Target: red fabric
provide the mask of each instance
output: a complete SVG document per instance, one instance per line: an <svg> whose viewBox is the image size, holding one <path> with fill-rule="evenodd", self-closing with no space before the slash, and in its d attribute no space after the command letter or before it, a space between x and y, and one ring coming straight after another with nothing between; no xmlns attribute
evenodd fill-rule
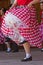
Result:
<svg viewBox="0 0 43 65"><path fill-rule="evenodd" d="M40 12L41 20L43 20L42 16L43 14L42 15L43 11L42 9Z"/></svg>
<svg viewBox="0 0 43 65"><path fill-rule="evenodd" d="M0 18L0 26L1 28L2 19L1 15Z"/></svg>
<svg viewBox="0 0 43 65"><path fill-rule="evenodd" d="M1 30L1 28L2 20L3 20L1 16L0 17L0 44L3 44L5 42L5 38Z"/></svg>
<svg viewBox="0 0 43 65"><path fill-rule="evenodd" d="M37 47L41 48L41 37L40 37L39 25L36 19L36 11L34 7L32 7L30 9L28 7L24 7L24 8L14 8L9 11L8 11L5 13L5 16L2 24L2 28L1 28L4 35L6 35L6 36L10 36L10 37L12 40L18 43L18 40L19 38L18 38L18 33L17 33L17 36L15 37L16 34L16 31L15 31L15 26L11 28L9 28L8 26L6 26L6 22L7 20L9 21L8 19L12 18L12 17L8 16L8 19L6 20L6 18L5 17L7 17L8 14L9 14L9 12L12 13L14 16L17 16L22 22L21 25L19 26L19 24L16 23L17 24L16 27L19 32L25 38L26 41L28 41L30 43L30 45L37 46ZM26 24L23 26L23 24ZM17 26L19 27L17 28ZM22 24L22 23L24 23ZM26 26L24 27L24 26ZM17 38L15 39L15 38ZM10 18L9 18L10 17ZM18 21L19 22L19 21ZM13 23L13 22L12 22ZM26 27L27 26L27 27ZM19 43L20 43L20 42Z"/></svg>
<svg viewBox="0 0 43 65"><path fill-rule="evenodd" d="M0 22L2 22L2 17L0 15Z"/></svg>
<svg viewBox="0 0 43 65"><path fill-rule="evenodd" d="M3 44L5 42L5 38L0 28L0 44Z"/></svg>
<svg viewBox="0 0 43 65"><path fill-rule="evenodd" d="M40 11L41 20L41 24L39 28L40 28L40 29L42 40L43 42L43 10Z"/></svg>
<svg viewBox="0 0 43 65"><path fill-rule="evenodd" d="M18 5L26 5L32 1L33 0L18 0Z"/></svg>

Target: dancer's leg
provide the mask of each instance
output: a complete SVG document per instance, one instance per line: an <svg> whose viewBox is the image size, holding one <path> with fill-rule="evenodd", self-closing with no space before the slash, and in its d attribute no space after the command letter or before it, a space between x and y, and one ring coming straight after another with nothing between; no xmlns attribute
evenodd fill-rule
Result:
<svg viewBox="0 0 43 65"><path fill-rule="evenodd" d="M30 48L30 44L27 42L26 41L23 45L26 55L26 57L21 61L28 61L32 60L32 58Z"/></svg>
<svg viewBox="0 0 43 65"><path fill-rule="evenodd" d="M5 42L7 49L8 54L10 52L11 52L10 44L7 42Z"/></svg>
<svg viewBox="0 0 43 65"><path fill-rule="evenodd" d="M6 37L6 39L5 43L7 47L7 51L8 53L11 52L10 43L9 45L10 39L11 38Z"/></svg>

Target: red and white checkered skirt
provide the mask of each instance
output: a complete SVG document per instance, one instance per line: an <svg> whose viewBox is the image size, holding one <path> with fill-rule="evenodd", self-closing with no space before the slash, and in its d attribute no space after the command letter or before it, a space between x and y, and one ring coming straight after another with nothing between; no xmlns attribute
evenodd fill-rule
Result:
<svg viewBox="0 0 43 65"><path fill-rule="evenodd" d="M36 12L35 8L34 7L33 5L31 8L29 8L26 6L20 7L22 6L16 6L18 7L13 7L13 8L7 11L6 12L3 20L2 27L3 28L1 28L4 35L7 36L17 43L19 43L25 40L29 42L31 46L32 45L36 46L40 48L41 48L41 44L42 46L41 42L41 38L39 29L39 25L37 21Z"/></svg>
<svg viewBox="0 0 43 65"><path fill-rule="evenodd" d="M41 35L42 43L43 41L43 21L41 19L41 26L40 24L39 28Z"/></svg>
<svg viewBox="0 0 43 65"><path fill-rule="evenodd" d="M0 30L0 44L3 44L5 42L5 38L2 32L1 33L1 28Z"/></svg>

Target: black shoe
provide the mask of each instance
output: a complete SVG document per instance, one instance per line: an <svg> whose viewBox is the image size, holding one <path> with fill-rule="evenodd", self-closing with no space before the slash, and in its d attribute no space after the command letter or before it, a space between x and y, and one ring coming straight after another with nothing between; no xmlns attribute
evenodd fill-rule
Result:
<svg viewBox="0 0 43 65"><path fill-rule="evenodd" d="M23 59L20 61L24 62L27 61L32 61L32 55L30 58Z"/></svg>

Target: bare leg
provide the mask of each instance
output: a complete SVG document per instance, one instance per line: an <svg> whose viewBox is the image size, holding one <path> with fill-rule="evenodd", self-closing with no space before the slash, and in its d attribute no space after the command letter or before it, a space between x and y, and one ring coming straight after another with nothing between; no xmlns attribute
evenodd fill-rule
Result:
<svg viewBox="0 0 43 65"><path fill-rule="evenodd" d="M30 44L27 42L23 44L23 46L26 54L27 53L31 53L30 48Z"/></svg>
<svg viewBox="0 0 43 65"><path fill-rule="evenodd" d="M5 43L8 49L9 47L10 49L10 46L8 42L5 42Z"/></svg>
<svg viewBox="0 0 43 65"><path fill-rule="evenodd" d="M26 41L23 45L26 55L26 57L21 61L28 61L32 60L32 58L30 48L30 44L27 42Z"/></svg>
<svg viewBox="0 0 43 65"><path fill-rule="evenodd" d="M11 50L10 46L8 42L5 42L5 43L7 47L7 52L10 52Z"/></svg>

